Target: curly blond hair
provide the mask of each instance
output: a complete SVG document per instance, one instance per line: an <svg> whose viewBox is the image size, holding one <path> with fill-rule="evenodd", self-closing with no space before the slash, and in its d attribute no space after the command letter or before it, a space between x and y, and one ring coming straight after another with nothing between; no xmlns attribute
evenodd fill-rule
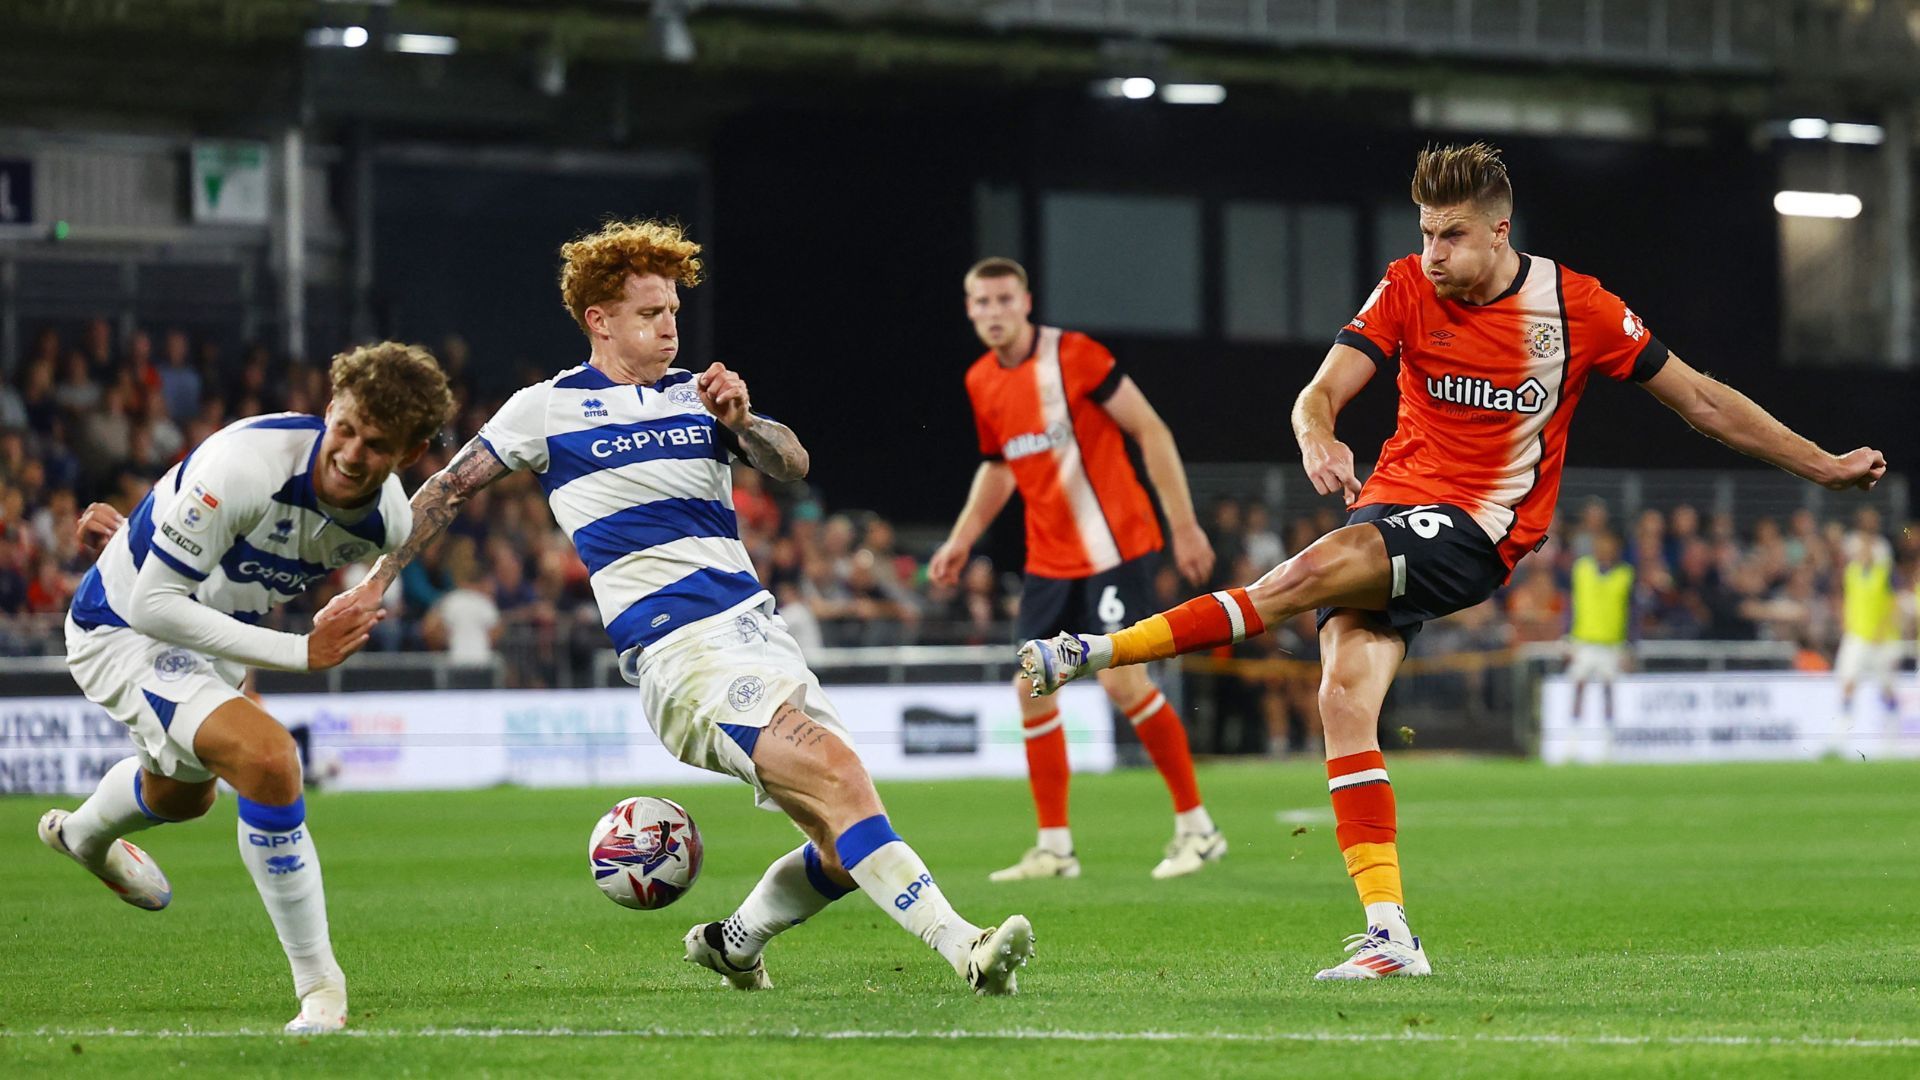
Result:
<svg viewBox="0 0 1920 1080"><path fill-rule="evenodd" d="M559 281L564 304L582 332L589 333L585 317L586 308L617 300L623 295L627 276L657 274L691 288L703 280L704 263L697 257L702 246L688 239L681 224L651 219L606 222L599 230L562 245L560 251L563 261Z"/></svg>
<svg viewBox="0 0 1920 1080"><path fill-rule="evenodd" d="M400 437L408 448L430 439L441 430L453 410L453 399L444 373L436 359L425 347L387 341L361 346L334 356L330 371L332 392L351 394L361 416L384 431Z"/></svg>

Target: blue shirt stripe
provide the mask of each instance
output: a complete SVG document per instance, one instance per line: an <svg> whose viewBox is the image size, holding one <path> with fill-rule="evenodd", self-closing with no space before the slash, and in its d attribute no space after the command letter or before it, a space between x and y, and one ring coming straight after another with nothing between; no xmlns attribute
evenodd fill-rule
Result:
<svg viewBox="0 0 1920 1080"><path fill-rule="evenodd" d="M630 507L581 527L572 536L575 547L590 573L596 573L619 559L654 546L689 537L719 537L739 539L736 513L720 501L677 498L654 501Z"/></svg>
<svg viewBox="0 0 1920 1080"><path fill-rule="evenodd" d="M332 572L329 568L321 564L258 549L243 538L239 538L221 559L221 567L227 578L237 584L260 584L285 598L297 596Z"/></svg>
<svg viewBox="0 0 1920 1080"><path fill-rule="evenodd" d="M189 566L167 552L164 548L156 546L150 549L150 553L158 558L165 564L179 573L197 582L204 582L208 575Z"/></svg>
<svg viewBox="0 0 1920 1080"><path fill-rule="evenodd" d="M153 493L149 491L128 520L128 547L136 570L142 567L150 549L155 528L152 518L154 499Z"/></svg>
<svg viewBox="0 0 1920 1080"><path fill-rule="evenodd" d="M583 366L580 370L559 379L554 384L555 389L585 389L590 390L603 389L620 385L590 364Z"/></svg>
<svg viewBox="0 0 1920 1080"><path fill-rule="evenodd" d="M745 602L765 590L752 573L701 569L640 599L627 608L606 627L618 651L624 651L635 646L648 646L680 628Z"/></svg>
<svg viewBox="0 0 1920 1080"><path fill-rule="evenodd" d="M127 627L128 623L109 605L104 584L97 565L88 570L76 592L72 605L71 614L76 624L83 629L91 630L102 626Z"/></svg>
<svg viewBox="0 0 1920 1080"><path fill-rule="evenodd" d="M662 460L726 460L726 449L717 436L715 420L706 414L685 414L651 420L606 425L547 437L548 469L538 477L547 494L586 475L639 462Z"/></svg>

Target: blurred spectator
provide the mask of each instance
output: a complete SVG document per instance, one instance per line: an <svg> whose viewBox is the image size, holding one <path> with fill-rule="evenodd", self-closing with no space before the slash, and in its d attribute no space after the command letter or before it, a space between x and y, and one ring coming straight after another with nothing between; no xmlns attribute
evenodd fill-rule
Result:
<svg viewBox="0 0 1920 1080"><path fill-rule="evenodd" d="M159 370L160 394L167 414L176 424L184 426L193 418L199 407L203 391L202 377L193 365L190 342L184 331L176 328L168 331L164 339L162 364Z"/></svg>
<svg viewBox="0 0 1920 1080"><path fill-rule="evenodd" d="M1282 562L1286 555L1280 536L1271 528L1269 511L1264 503L1254 502L1245 509L1244 554L1256 577ZM1253 579L1236 579L1236 583L1242 585Z"/></svg>
<svg viewBox="0 0 1920 1080"><path fill-rule="evenodd" d="M429 648L446 652L453 665L483 667L493 663L495 645L503 630L501 613L490 595L473 542L469 539L458 538L450 542L446 563L454 587L441 596L423 620L422 633Z"/></svg>
<svg viewBox="0 0 1920 1080"><path fill-rule="evenodd" d="M69 415L79 416L94 408L99 403L102 393L86 354L77 350L68 355L62 377L53 394L54 402Z"/></svg>

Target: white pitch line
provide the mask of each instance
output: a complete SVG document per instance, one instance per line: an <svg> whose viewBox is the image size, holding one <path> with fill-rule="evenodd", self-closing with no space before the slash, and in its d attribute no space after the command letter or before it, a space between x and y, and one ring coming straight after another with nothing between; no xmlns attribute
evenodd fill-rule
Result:
<svg viewBox="0 0 1920 1080"><path fill-rule="evenodd" d="M530 1038L652 1038L675 1039L769 1038L812 1040L1022 1039L1077 1042L1398 1043L1434 1043L1657 1047L1704 1046L1775 1048L1802 1047L1842 1049L1920 1049L1920 1038L1831 1038L1811 1036L1666 1036L1480 1033L1468 1035L1431 1032L1359 1033L1322 1031L1282 1032L1079 1031L1035 1029L965 1030L727 1030L515 1028L454 1028L346 1030L329 1037L471 1039ZM238 1038L287 1037L279 1030L144 1030L107 1028L103 1029L42 1029L29 1033L0 1032L0 1039L29 1037L72 1038Z"/></svg>

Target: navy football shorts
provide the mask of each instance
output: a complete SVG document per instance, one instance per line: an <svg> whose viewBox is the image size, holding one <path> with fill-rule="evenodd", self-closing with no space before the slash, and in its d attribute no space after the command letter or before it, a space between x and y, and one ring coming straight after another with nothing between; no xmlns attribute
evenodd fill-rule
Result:
<svg viewBox="0 0 1920 1080"><path fill-rule="evenodd" d="M1492 541L1464 509L1447 504L1375 504L1355 509L1347 524L1369 523L1381 531L1392 567L1390 598L1385 612L1364 612L1379 625L1396 630L1409 644L1425 622L1480 604L1506 582L1509 572ZM1319 608L1315 624L1322 627L1336 608Z"/></svg>

